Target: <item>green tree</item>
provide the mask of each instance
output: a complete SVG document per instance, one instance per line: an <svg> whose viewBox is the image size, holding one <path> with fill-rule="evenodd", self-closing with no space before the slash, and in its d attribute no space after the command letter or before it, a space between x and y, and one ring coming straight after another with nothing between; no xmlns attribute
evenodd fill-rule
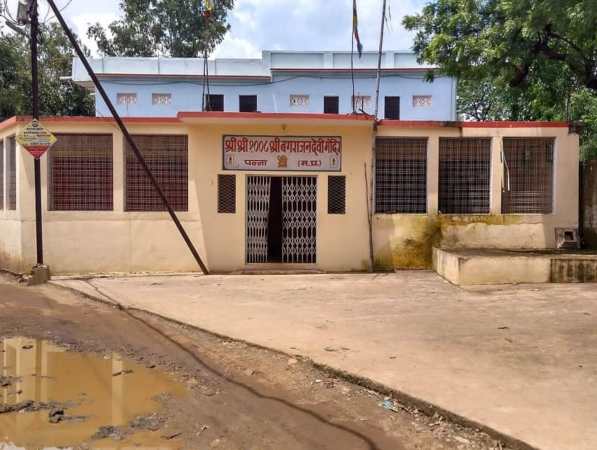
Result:
<svg viewBox="0 0 597 450"><path fill-rule="evenodd" d="M481 79L490 78L504 80L514 87L523 85L547 61L557 62L559 66L568 69L578 84L597 92L597 0L435 0L424 7L421 14L405 17L404 22L406 28L416 32L414 49L423 60L440 65L446 74L469 79Z"/></svg>
<svg viewBox="0 0 597 450"><path fill-rule="evenodd" d="M81 87L69 81L61 78L70 75L73 53L71 46L59 25L55 23L41 25L39 39L39 72L40 94L40 111L42 115L94 115L94 102L92 97ZM31 115L31 67L29 45L28 39L15 33L0 29L0 121L15 115Z"/></svg>
<svg viewBox="0 0 597 450"><path fill-rule="evenodd" d="M582 143L584 156L597 155L597 0L433 0L417 15L405 17L404 22L406 29L416 32L414 48L420 60L438 66L441 73L459 78L459 95L458 108L462 117L471 120L560 120L583 121Z"/></svg>
<svg viewBox="0 0 597 450"><path fill-rule="evenodd" d="M202 16L201 11L203 0L122 0L120 6L122 18L111 23L106 29L97 22L88 29L88 36L95 41L101 53L108 56L153 56L196 57L212 51L223 39L229 28L227 21L228 12L233 6L234 0L214 0L212 13L206 17Z"/></svg>

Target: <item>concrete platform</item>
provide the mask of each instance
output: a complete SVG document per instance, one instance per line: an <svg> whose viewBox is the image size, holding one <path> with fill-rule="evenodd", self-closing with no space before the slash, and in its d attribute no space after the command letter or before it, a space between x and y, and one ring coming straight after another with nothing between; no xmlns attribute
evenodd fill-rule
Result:
<svg viewBox="0 0 597 450"><path fill-rule="evenodd" d="M394 274L263 276L209 276L149 277L53 281L93 296L115 299L127 307L138 308L223 335L293 354L309 357L315 361L433 404L476 423L482 424L542 450L595 450L597 446L597 341L597 297L593 286L588 284L545 284L458 288L430 271L405 271Z"/></svg>
<svg viewBox="0 0 597 450"><path fill-rule="evenodd" d="M452 283L460 286L475 285L550 283L590 283L597 282L597 254L589 252L532 251L481 249L453 250L433 248L433 269L441 276Z"/></svg>

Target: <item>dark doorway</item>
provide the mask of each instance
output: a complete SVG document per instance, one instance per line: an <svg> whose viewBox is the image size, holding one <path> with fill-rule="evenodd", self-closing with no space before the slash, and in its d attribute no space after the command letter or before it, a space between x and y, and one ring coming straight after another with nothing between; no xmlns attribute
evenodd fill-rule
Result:
<svg viewBox="0 0 597 450"><path fill-rule="evenodd" d="M317 235L316 229L317 215L317 178L313 176L292 176L282 177L249 175L247 179L247 239L246 244L248 264L280 263L295 264L315 264L317 259L316 245Z"/></svg>
<svg viewBox="0 0 597 450"><path fill-rule="evenodd" d="M276 177L271 178L270 198L268 224L268 261L275 263L282 262L282 240L283 232L282 209L282 178Z"/></svg>

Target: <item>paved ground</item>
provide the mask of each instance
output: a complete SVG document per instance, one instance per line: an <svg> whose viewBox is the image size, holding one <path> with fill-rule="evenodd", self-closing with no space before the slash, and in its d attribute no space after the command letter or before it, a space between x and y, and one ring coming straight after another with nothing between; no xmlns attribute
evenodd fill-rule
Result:
<svg viewBox="0 0 597 450"><path fill-rule="evenodd" d="M121 311L52 286L28 288L5 279L0 275L0 445L1 450L72 448L94 450L208 450L432 450L511 450L483 433L432 417L428 417L411 408L405 409L390 401L391 410L380 406L387 402L383 395L333 376L316 368L309 362L179 325L136 310ZM58 417L58 423L49 419Z"/></svg>
<svg viewBox="0 0 597 450"><path fill-rule="evenodd" d="M61 283L95 294L102 292L126 305L140 308L208 330L286 352L308 356L317 361L370 379L443 408L545 450L597 449L597 295L595 285L544 285L478 288L463 290L445 282L431 272L403 272L384 275L221 276L152 277L66 281Z"/></svg>

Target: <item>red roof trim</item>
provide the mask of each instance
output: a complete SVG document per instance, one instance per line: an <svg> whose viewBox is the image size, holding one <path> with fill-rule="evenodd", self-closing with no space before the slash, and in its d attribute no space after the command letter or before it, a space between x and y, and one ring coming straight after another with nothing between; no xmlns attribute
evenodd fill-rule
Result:
<svg viewBox="0 0 597 450"><path fill-rule="evenodd" d="M411 121L389 120L381 120L378 125L383 126L401 128L439 128L443 127L464 128L568 128L570 123L559 121L492 121L476 122L444 121Z"/></svg>
<svg viewBox="0 0 597 450"><path fill-rule="evenodd" d="M260 113L224 112L178 112L178 119L193 118L206 118L229 119L250 119L254 120L273 119L300 120L334 120L357 121L368 121L373 122L373 117L368 115L351 115L308 113Z"/></svg>
<svg viewBox="0 0 597 450"><path fill-rule="evenodd" d="M105 117L81 116L47 116L39 118L42 123L111 123L115 122L113 118ZM182 123L177 117L126 117L122 119L126 123L151 123L167 124L172 123ZM31 116L15 116L0 123L0 130L18 124L31 122L32 118Z"/></svg>
<svg viewBox="0 0 597 450"><path fill-rule="evenodd" d="M18 121L17 118L18 117L12 117L10 118L5 120L1 122L0 123L0 131L1 131L7 128L10 128L16 125Z"/></svg>

